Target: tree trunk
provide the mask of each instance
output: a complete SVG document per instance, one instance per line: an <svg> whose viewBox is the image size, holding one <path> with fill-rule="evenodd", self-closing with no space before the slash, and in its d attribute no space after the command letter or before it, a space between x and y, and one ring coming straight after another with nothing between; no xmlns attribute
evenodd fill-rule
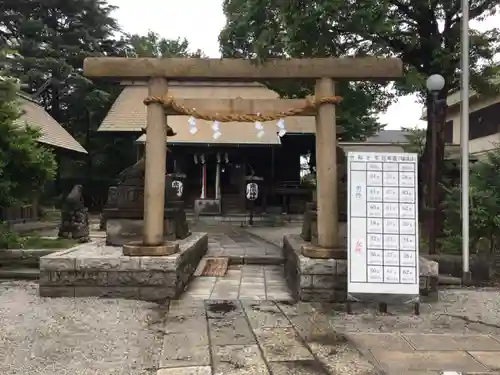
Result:
<svg viewBox="0 0 500 375"><path fill-rule="evenodd" d="M426 132L426 141L424 151L421 158L419 167L420 171L419 176L420 183L419 190L419 194L421 202L419 206L422 214L422 224L423 234L428 240L432 232L439 234L443 233L444 217L440 208L443 197L443 193L441 185L442 179L442 172L444 169L444 155L445 148L444 133L446 114L446 106L433 115L433 104L431 95L427 95L426 103L428 124ZM439 94L439 100L446 100L448 93L447 86ZM437 176L436 181L432 181L432 163L436 163ZM432 142L432 125L437 128L436 146ZM436 184L434 196L431 196L430 184ZM432 147L436 148L435 158L437 159L432 161L433 153ZM434 115L436 116L434 121L432 121ZM435 254L435 250L429 252Z"/></svg>
<svg viewBox="0 0 500 375"><path fill-rule="evenodd" d="M93 160L92 137L92 126L91 122L92 118L89 110L86 110L86 132L85 143L88 154L86 160L86 171L85 182L84 186L87 194L83 194L89 201L85 202L87 207L91 207L91 209L95 209L94 204L94 198L93 189L91 189L92 184L93 164ZM101 209L101 207L98 208Z"/></svg>
<svg viewBox="0 0 500 375"><path fill-rule="evenodd" d="M60 108L60 82L58 77L54 73L51 79L53 80L50 84L51 94L50 111L50 115L59 123L61 123ZM56 163L55 186L56 194L58 195L62 193L61 178L61 152L57 151L56 154Z"/></svg>

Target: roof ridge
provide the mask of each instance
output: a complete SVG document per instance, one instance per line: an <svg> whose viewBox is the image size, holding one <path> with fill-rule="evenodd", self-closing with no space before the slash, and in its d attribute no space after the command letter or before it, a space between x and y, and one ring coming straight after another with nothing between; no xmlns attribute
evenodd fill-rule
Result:
<svg viewBox="0 0 500 375"><path fill-rule="evenodd" d="M18 90L17 95L18 96L22 98L40 106L42 106L37 101L28 94L24 92Z"/></svg>

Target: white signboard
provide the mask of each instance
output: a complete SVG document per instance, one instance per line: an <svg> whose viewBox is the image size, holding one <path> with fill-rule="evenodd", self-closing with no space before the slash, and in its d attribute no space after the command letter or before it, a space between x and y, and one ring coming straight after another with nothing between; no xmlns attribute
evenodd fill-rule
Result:
<svg viewBox="0 0 500 375"><path fill-rule="evenodd" d="M348 159L348 278L348 293L419 295L419 273L418 262L419 256L418 221L417 154L403 153L386 153L348 152Z"/></svg>

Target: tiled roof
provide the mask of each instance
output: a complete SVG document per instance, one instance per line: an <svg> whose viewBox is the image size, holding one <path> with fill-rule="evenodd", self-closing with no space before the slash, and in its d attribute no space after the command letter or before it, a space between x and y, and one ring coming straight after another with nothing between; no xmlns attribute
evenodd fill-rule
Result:
<svg viewBox="0 0 500 375"><path fill-rule="evenodd" d="M406 136L408 133L402 130L383 130L378 133L366 139L364 143L408 143L408 140Z"/></svg>
<svg viewBox="0 0 500 375"><path fill-rule="evenodd" d="M41 137L39 138L39 142L55 147L69 150L81 153L87 153L87 151L52 117L48 114L42 106L28 98L19 95L19 103L22 114L18 120L16 120L16 124L20 126L28 125L30 127L39 129L41 133Z"/></svg>

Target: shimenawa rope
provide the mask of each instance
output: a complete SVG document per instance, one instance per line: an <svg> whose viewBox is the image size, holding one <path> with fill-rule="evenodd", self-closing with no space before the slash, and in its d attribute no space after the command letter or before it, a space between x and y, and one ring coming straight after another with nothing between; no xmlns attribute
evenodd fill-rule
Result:
<svg viewBox="0 0 500 375"><path fill-rule="evenodd" d="M306 105L295 108L291 108L283 112L279 112L271 114L228 114L224 115L218 114L212 114L200 113L194 109L188 108L176 102L172 96L163 97L151 96L144 100L144 104L147 105L154 103L160 104L167 108L172 108L173 110L181 115L191 116L198 119L210 121L227 122L260 122L273 121L291 116L298 116L311 109L317 108L322 104L338 104L342 98L338 96L326 97L318 99L307 99Z"/></svg>

